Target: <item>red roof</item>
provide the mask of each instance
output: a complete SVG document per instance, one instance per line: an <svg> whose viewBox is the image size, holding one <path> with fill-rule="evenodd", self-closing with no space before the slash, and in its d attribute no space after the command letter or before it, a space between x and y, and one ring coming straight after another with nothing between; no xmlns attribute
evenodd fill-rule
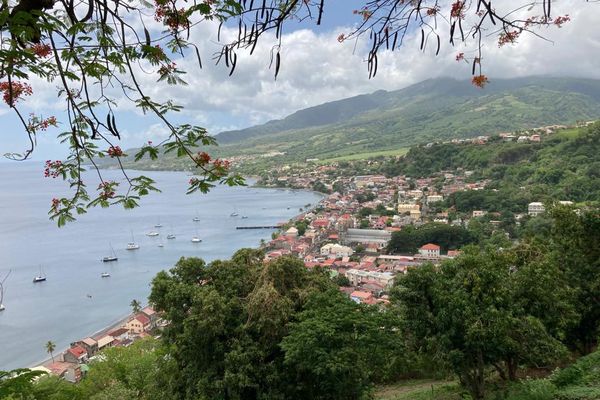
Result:
<svg viewBox="0 0 600 400"><path fill-rule="evenodd" d="M325 227L329 225L329 221L327 220L314 220L311 225L314 226Z"/></svg>
<svg viewBox="0 0 600 400"><path fill-rule="evenodd" d="M323 265L327 266L330 266L334 264L335 260L333 259L329 259L325 261L324 260Z"/></svg>
<svg viewBox="0 0 600 400"><path fill-rule="evenodd" d="M74 346L69 349L68 352L72 354L74 357L79 358L87 354L86 350L82 348L83 347L76 345L78 346Z"/></svg>
<svg viewBox="0 0 600 400"><path fill-rule="evenodd" d="M426 250L440 250L440 246L430 243L424 245L419 249Z"/></svg>
<svg viewBox="0 0 600 400"><path fill-rule="evenodd" d="M368 292L360 291L355 291L351 293L351 297L355 297L361 299L367 299L372 297L372 294Z"/></svg>
<svg viewBox="0 0 600 400"><path fill-rule="evenodd" d="M148 325L150 323L150 319L144 314L143 313L139 313L133 318L135 319L144 325Z"/></svg>

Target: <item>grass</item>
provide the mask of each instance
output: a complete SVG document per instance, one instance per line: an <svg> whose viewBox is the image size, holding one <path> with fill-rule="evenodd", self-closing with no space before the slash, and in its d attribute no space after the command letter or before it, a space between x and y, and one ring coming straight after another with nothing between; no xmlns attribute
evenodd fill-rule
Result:
<svg viewBox="0 0 600 400"><path fill-rule="evenodd" d="M379 387L375 390L374 399L379 400L462 400L460 386L455 382L447 381L425 380L416 380L414 381L405 381L397 384Z"/></svg>
<svg viewBox="0 0 600 400"><path fill-rule="evenodd" d="M335 157L319 160L319 163L329 163L339 161L345 161L360 160L378 157L385 156L399 156L404 155L408 152L409 148L403 148L398 149L359 153Z"/></svg>

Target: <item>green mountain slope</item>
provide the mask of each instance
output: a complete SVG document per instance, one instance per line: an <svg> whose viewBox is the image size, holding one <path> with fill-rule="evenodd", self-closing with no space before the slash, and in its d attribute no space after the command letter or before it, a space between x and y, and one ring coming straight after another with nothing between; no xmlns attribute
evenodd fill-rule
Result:
<svg viewBox="0 0 600 400"><path fill-rule="evenodd" d="M430 80L393 92L381 91L325 104L297 112L284 119L239 131L223 132L217 136L224 152L228 154L252 154L276 150L286 152L289 159L316 158L328 158L357 153L403 147L413 144L448 138L474 136L535 127L543 125L572 123L578 120L588 120L600 117L600 80L536 77L493 81L483 90L474 87L468 82L444 78Z"/></svg>

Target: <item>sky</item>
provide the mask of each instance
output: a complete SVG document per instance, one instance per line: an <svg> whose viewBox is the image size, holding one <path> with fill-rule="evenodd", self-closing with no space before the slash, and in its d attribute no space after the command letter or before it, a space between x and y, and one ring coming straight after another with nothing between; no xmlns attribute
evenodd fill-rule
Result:
<svg viewBox="0 0 600 400"><path fill-rule="evenodd" d="M420 36L410 33L400 51L380 53L377 77L369 79L365 59L366 53L364 43L351 41L337 42L338 35L349 32L361 19L351 11L360 8L364 1L352 0L326 0L322 26L309 22L297 23L293 21L287 25L282 39L281 70L276 81L269 66L270 50L275 38L266 34L252 56L240 54L234 75L229 77L226 67L211 64L210 59L216 48L216 27L209 23L199 25L190 38L199 46L204 62L204 68L199 70L195 56L177 60L177 66L187 71L187 86L170 86L156 82L156 75L140 75L141 86L157 101L174 100L186 108L174 120L203 126L212 134L246 127L285 117L297 110L331 101L378 90L396 90L429 78L448 76L460 79L471 79L470 65L455 61L456 54L463 51L470 55L473 47L443 45L437 58L431 48L422 53L419 48ZM571 21L560 28L541 29L545 40L529 35L521 36L517 43L499 48L494 37L486 38L484 45L484 72L490 80L535 75L569 76L600 79L600 30L596 27L600 18L600 3L581 0L560 0L553 3L553 15L569 14ZM149 140L157 143L168 134L158 121L142 114L120 95L116 118L123 139L118 144L125 149L139 146ZM64 116L64 105L56 100L56 84L32 79L34 95L23 104L25 113ZM23 151L27 144L27 139L14 114L3 103L0 107L0 118L3 135L0 154ZM33 160L58 159L65 157L66 151L55 139L59 129L40 134ZM498 8L515 5L515 0L498 0L493 3ZM226 27L223 31L224 38L238 30ZM155 24L151 29L158 30L159 26Z"/></svg>

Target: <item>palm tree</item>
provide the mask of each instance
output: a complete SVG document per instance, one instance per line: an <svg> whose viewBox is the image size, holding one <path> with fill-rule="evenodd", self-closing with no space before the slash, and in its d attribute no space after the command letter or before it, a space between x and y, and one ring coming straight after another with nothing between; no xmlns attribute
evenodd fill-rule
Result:
<svg viewBox="0 0 600 400"><path fill-rule="evenodd" d="M139 301L135 299L133 299L130 304L134 313L136 313L140 312L141 308L141 305Z"/></svg>
<svg viewBox="0 0 600 400"><path fill-rule="evenodd" d="M48 341L45 346L46 348L47 353L51 354L52 362L54 362L53 351L55 350L56 346L52 341Z"/></svg>

